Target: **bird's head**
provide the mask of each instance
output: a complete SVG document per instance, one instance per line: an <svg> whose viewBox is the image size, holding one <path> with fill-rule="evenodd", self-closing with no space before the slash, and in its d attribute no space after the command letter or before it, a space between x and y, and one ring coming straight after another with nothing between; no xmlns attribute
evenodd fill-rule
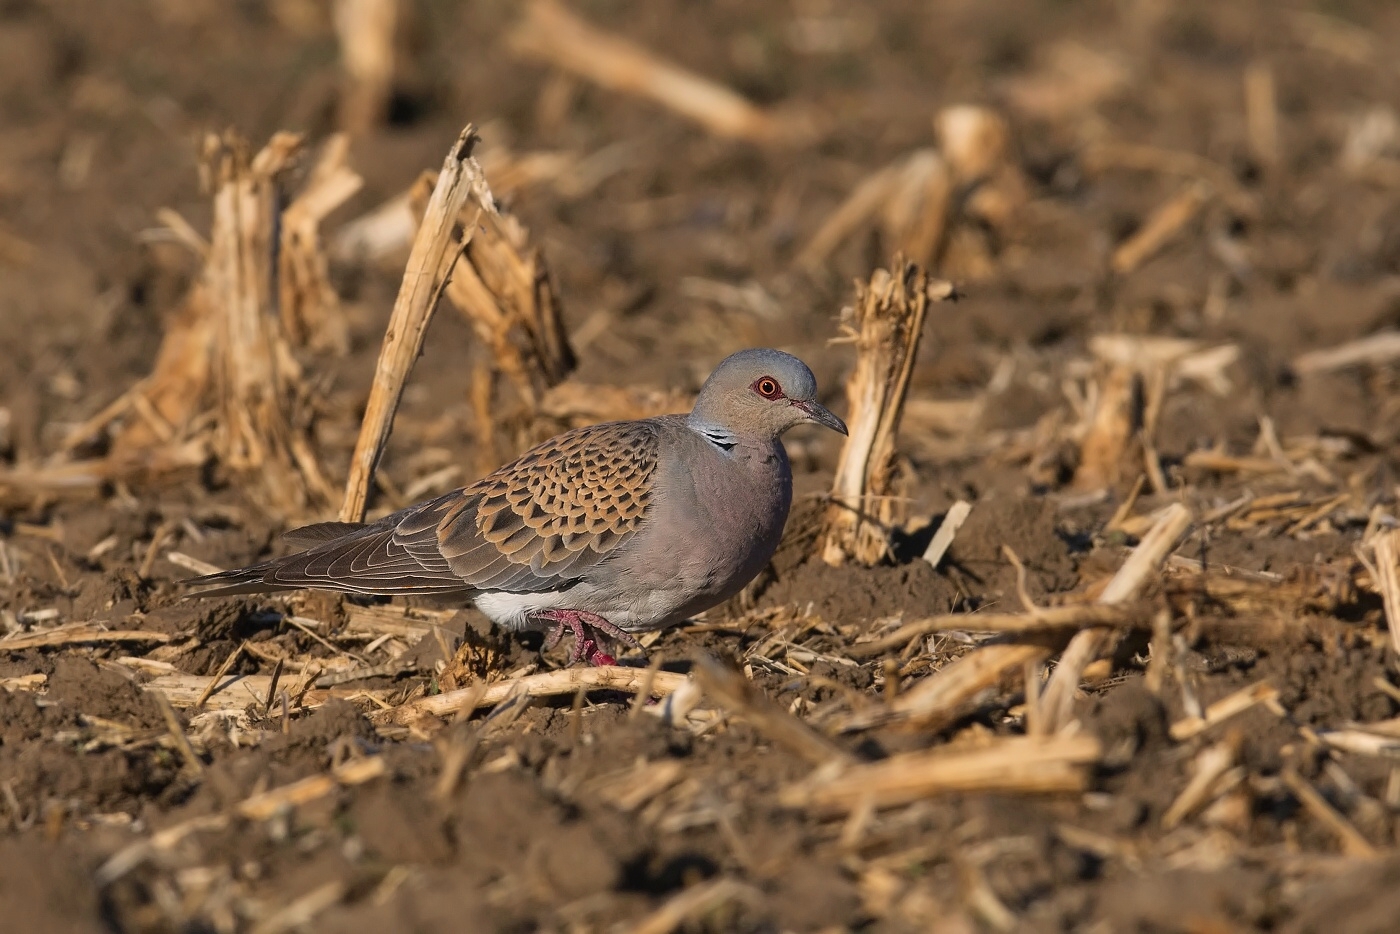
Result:
<svg viewBox="0 0 1400 934"><path fill-rule="evenodd" d="M741 437L776 438L793 426L804 423L819 424L845 435L848 429L843 421L818 402L816 381L809 368L796 356L772 349L752 349L735 352L719 364L702 387L690 417L692 424L705 428L716 429Z"/></svg>

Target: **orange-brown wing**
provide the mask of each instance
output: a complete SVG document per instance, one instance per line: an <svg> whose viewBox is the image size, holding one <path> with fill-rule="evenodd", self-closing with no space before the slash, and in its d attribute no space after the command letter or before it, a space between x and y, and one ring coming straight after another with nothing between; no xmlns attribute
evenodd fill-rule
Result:
<svg viewBox="0 0 1400 934"><path fill-rule="evenodd" d="M459 579L475 589L525 592L555 589L605 558L638 529L650 506L659 446L659 426L655 421L613 422L574 430L553 438L458 493L442 498L420 513L406 517L395 529L395 540L426 567L442 560Z"/></svg>

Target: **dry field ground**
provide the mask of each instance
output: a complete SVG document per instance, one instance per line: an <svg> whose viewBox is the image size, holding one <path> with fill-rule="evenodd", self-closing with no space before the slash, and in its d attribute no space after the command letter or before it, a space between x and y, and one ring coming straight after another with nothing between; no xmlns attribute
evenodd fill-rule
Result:
<svg viewBox="0 0 1400 934"><path fill-rule="evenodd" d="M1400 6L1381 0L945 0L446 2L442 0L9 0L0 18L0 925L14 932L550 931L1393 932L1400 908ZM864 448L812 430L788 437L799 496L779 555L728 605L647 640L649 660L585 670L460 608L307 594L184 601L181 578L282 553L281 532L305 521L382 513L464 484L566 426L682 409L716 361L740 346L781 346L811 362L831 407L867 430Z"/></svg>

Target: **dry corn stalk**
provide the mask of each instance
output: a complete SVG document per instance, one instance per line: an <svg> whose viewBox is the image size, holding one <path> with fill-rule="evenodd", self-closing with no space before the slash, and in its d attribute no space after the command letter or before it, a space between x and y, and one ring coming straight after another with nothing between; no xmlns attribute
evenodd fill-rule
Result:
<svg viewBox="0 0 1400 934"><path fill-rule="evenodd" d="M1244 74L1244 91L1247 129L1251 154L1265 169L1271 169L1278 165L1280 158L1279 115L1274 71L1269 62L1259 61L1250 64Z"/></svg>
<svg viewBox="0 0 1400 934"><path fill-rule="evenodd" d="M1189 183L1179 192L1157 207L1145 220L1135 233L1116 248L1110 260L1110 265L1115 273L1125 275L1136 269L1173 240L1200 212L1211 200L1211 191L1208 185L1198 180Z"/></svg>
<svg viewBox="0 0 1400 934"><path fill-rule="evenodd" d="M470 197L483 212L494 209L494 200L479 167L471 154L478 137L469 123L454 142L427 200L376 365L375 377L352 459L339 517L341 521L362 522L374 473L388 441L394 416L413 365L420 352L444 283L460 250L462 237L470 238L477 225L471 223L459 234L456 221Z"/></svg>
<svg viewBox="0 0 1400 934"><path fill-rule="evenodd" d="M898 754L881 761L850 766L840 771L820 772L799 783L780 789L778 800L782 806L845 813L863 805L880 809L906 804L940 794L967 792L1021 794L1048 794L1081 791L1089 781L1088 767L1102 757L1102 746L1095 737L1085 735L1046 738L1016 737L999 738L980 748L966 750L941 748Z"/></svg>
<svg viewBox="0 0 1400 934"><path fill-rule="evenodd" d="M553 0L534 0L526 6L524 19L508 39L517 55L543 61L609 89L652 99L701 125L718 136L768 143L790 144L808 141L815 133L810 120L794 115L779 115L759 107L732 90L686 70L629 41L592 26Z"/></svg>
<svg viewBox="0 0 1400 934"><path fill-rule="evenodd" d="M1115 364L1099 382L1095 405L1080 444L1080 456L1072 485L1076 490L1095 491L1113 487L1123 477L1125 464L1141 462L1135 455L1139 450L1138 439L1143 419L1143 400L1142 379L1134 367Z"/></svg>
<svg viewBox="0 0 1400 934"><path fill-rule="evenodd" d="M1013 160L1010 126L1002 116L984 107L962 105L947 108L934 119L940 147L914 150L864 179L829 217L795 259L797 265L811 270L820 267L833 250L872 220L876 220L886 248L930 269L946 268L952 250L956 267L986 273L992 261L989 247L964 220L972 219L998 230L1008 229L1027 196L1025 179Z"/></svg>
<svg viewBox="0 0 1400 934"><path fill-rule="evenodd" d="M560 383L576 365L562 320L560 303L542 253L530 240L529 231L512 215L500 213L493 204L474 217L461 216L462 225L473 232L456 261L445 289L446 296L466 317L487 353L488 368L473 394L478 436L484 451L494 448L496 377L501 373L510 381L531 418L536 414L546 391ZM410 199L416 208L433 179L429 173L420 178Z"/></svg>
<svg viewBox="0 0 1400 934"><path fill-rule="evenodd" d="M1337 346L1309 351L1295 357L1292 363L1292 370L1301 376L1306 376L1335 371L1358 366L1384 366L1400 357L1400 330L1384 329L1362 338L1349 341Z"/></svg>
<svg viewBox="0 0 1400 934"><path fill-rule="evenodd" d="M1239 357L1239 348L1231 343L1208 347L1198 342L1168 338L1127 335L1096 335L1089 344L1098 361L1097 374L1077 437L1081 449L1073 483L1075 489L1087 492L1107 489L1145 469L1155 491L1165 491L1165 478L1155 453L1155 433L1167 392L1184 382L1194 382L1221 396L1229 393L1232 385L1225 372Z"/></svg>
<svg viewBox="0 0 1400 934"><path fill-rule="evenodd" d="M930 149L918 151L884 167L861 181L836 210L831 213L795 258L795 264L802 268L814 270L823 266L828 256L843 242L888 205L907 168L915 159L937 157L936 151Z"/></svg>
<svg viewBox="0 0 1400 934"><path fill-rule="evenodd" d="M1400 531L1392 530L1377 536L1374 546L1374 553L1377 576L1375 587L1382 596L1385 616L1390 634L1393 649L1400 654Z"/></svg>
<svg viewBox="0 0 1400 934"><path fill-rule="evenodd" d="M379 123L385 116L391 96L394 67L394 40L398 17L398 0L334 0L334 22L340 45L345 81L340 102L340 126L348 132L359 134L367 131Z"/></svg>
<svg viewBox="0 0 1400 934"><path fill-rule="evenodd" d="M541 251L531 244L528 230L512 215L487 214L455 267L446 294L470 320L476 331L491 348L498 368L509 377L533 410L544 391L562 381L576 364L561 317L561 307Z"/></svg>
<svg viewBox="0 0 1400 934"><path fill-rule="evenodd" d="M995 273L994 246L986 234L989 228L1005 236L1013 234L1017 215L1028 196L1026 179L1013 159L1011 128L1005 117L988 108L972 105L958 105L946 108L934 118L940 147L949 167L957 196L961 223L951 226L941 249L939 269L946 275L984 280Z"/></svg>
<svg viewBox="0 0 1400 934"><path fill-rule="evenodd" d="M953 182L947 163L934 148L915 150L867 177L827 219L798 254L795 261L798 266L814 270L821 267L832 252L873 218L878 219L880 232L888 249L902 254L921 265L933 267L938 259L948 230Z"/></svg>
<svg viewBox="0 0 1400 934"><path fill-rule="evenodd" d="M213 195L213 224L201 276L169 323L151 376L130 392L134 414L115 438L109 460L112 465L130 465L198 435L209 412L215 428L207 437L212 454L228 467L257 477L251 488L266 507L285 516L303 513L329 500L330 490L310 449L308 433L310 409L290 340L300 336L319 341L337 327L337 301L327 279L316 230L319 219L351 195L360 180L343 165L343 150L333 143L288 221L283 211L283 175L304 150L301 136L280 132L255 156L243 139L233 132L205 137L201 175ZM298 323L297 333L290 335L283 321Z"/></svg>
<svg viewBox="0 0 1400 934"><path fill-rule="evenodd" d="M847 385L850 432L836 472L822 555L827 564L838 565L849 559L872 565L888 554L887 529L902 519L902 505L898 498L895 441L928 303L952 296L948 283L930 279L920 268L900 257L894 263L895 273L877 269L867 284L858 284L855 305L842 311L844 340L856 344L857 363Z"/></svg>
<svg viewBox="0 0 1400 934"><path fill-rule="evenodd" d="M1008 225L1027 196L1025 179L1013 160L1012 135L1009 123L1001 114L984 107L972 105L956 105L945 108L934 119L941 150L952 172L955 182L969 194L966 212L998 228Z"/></svg>
<svg viewBox="0 0 1400 934"><path fill-rule="evenodd" d="M246 142L233 133L205 137L203 173L215 192L210 249L202 280L217 318L213 360L213 385L218 413L213 440L215 454L225 465L258 477L257 489L266 505L285 514L295 514L330 500L330 491L311 452L306 423L305 386L276 312L278 296L278 230L282 196L279 179L303 148L301 136L281 132L251 159Z"/></svg>
<svg viewBox="0 0 1400 934"><path fill-rule="evenodd" d="M168 443L200 414L206 400L217 326L217 314L207 285L202 279L196 281L180 306L165 322L164 334L150 375L126 394L138 417L127 419L113 439L110 459L134 460L152 448ZM115 419L124 412L109 406L108 411ZM97 434L104 426L94 425L88 435Z"/></svg>
<svg viewBox="0 0 1400 934"><path fill-rule="evenodd" d="M319 234L321 221L361 189L364 180L346 165L349 141L345 134L337 134L328 140L304 187L282 213L279 262L280 312L285 333L295 345L344 353L348 348L348 335L338 296L330 283L328 262Z"/></svg>
<svg viewBox="0 0 1400 934"><path fill-rule="evenodd" d="M1136 599L1151 582L1157 579L1165 562L1188 531L1194 518L1190 509L1179 502L1169 506L1103 590L1096 602L1105 605L1123 604ZM1041 696L1040 705L1047 733L1056 733L1073 720L1074 698L1085 669L1099 654L1113 632L1105 627L1090 627L1077 632L1065 649Z"/></svg>
<svg viewBox="0 0 1400 934"><path fill-rule="evenodd" d="M1241 357L1238 344L1222 344L1210 346L1198 341L1158 336L1118 334L1098 334L1090 338L1089 346L1094 357L1107 364L1134 367L1148 383L1161 377L1166 389L1174 389L1179 383L1194 383L1219 396L1227 396L1232 390L1232 384L1225 371Z"/></svg>
<svg viewBox="0 0 1400 934"><path fill-rule="evenodd" d="M901 693L887 706L856 711L839 723L839 732L859 731L877 726L896 725L908 730L939 731L956 721L966 710L966 704L985 690L998 684L1012 671L1022 671L1027 664L1038 664L1051 654L1051 649L1043 644L994 643L980 646L950 662L932 675L919 681L908 690Z"/></svg>
<svg viewBox="0 0 1400 934"><path fill-rule="evenodd" d="M301 136L277 134L259 154L250 157L246 141L232 133L205 138L201 171L206 187L213 192L213 229L208 243L173 212L163 211L164 219L204 261L204 269L180 307L168 320L152 373L72 434L63 448L68 452L122 420L105 461L70 465L71 488L118 478L143 478L201 462L210 453L231 468L256 474L253 490L268 508L285 515L301 513L326 500L330 493L310 448L307 432L310 408L292 347L333 345L343 329L317 236L319 221L358 189L359 177L344 165L344 144L332 139L303 191L285 211L282 176L303 151Z"/></svg>
<svg viewBox="0 0 1400 934"><path fill-rule="evenodd" d="M935 150L919 150L910 156L900 171L891 196L881 215L882 227L889 248L925 268L931 268L939 259L948 229L949 213L953 195L953 178L944 159Z"/></svg>

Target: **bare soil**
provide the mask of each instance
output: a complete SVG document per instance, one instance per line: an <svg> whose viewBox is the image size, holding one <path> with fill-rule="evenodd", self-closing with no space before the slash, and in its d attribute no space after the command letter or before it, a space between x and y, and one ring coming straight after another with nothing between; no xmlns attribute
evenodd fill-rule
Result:
<svg viewBox="0 0 1400 934"><path fill-rule="evenodd" d="M1317 734L1400 715L1400 674L1362 539L1396 522L1400 371L1393 362L1298 374L1296 356L1400 326L1400 149L1382 152L1376 173L1347 169L1342 155L1362 115L1400 100L1400 6L1356 0L1323 4L975 1L777 4L589 1L579 14L762 103L812 106L835 126L819 144L794 151L718 139L656 105L558 77L512 56L502 38L520 14L515 4L407 2L389 123L353 142L350 161L367 184L327 225L327 233L406 188L471 120L489 147L588 154L624 143L623 167L580 196L543 183L508 196L550 259L586 382L693 391L716 361L739 346L776 345L807 358L837 411L852 353L831 339L852 282L888 260L886 243L864 231L840 246L815 276L794 270L794 255L861 179L934 138L932 117L952 103L987 103L1009 118L1030 201L1014 230L977 230L991 263L980 272L944 267L964 295L929 314L911 399L985 402L975 422L948 432L910 415L902 436L911 520L887 566L830 568L814 559L810 527L840 450L835 435L798 432L790 439L800 498L783 551L746 595L650 646L667 671L685 672L701 653L736 659L778 703L810 718L926 679L978 637L942 635L873 661L844 654L861 636L934 613L1021 609L1011 550L1025 566L1025 596L1045 605L1104 581L1137 538L1108 528L1137 471L1097 499L1074 490L1076 387L1092 385L1091 337L1110 333L1238 345L1223 389L1185 380L1167 388L1154 439L1170 489L1143 495L1129 511L1140 516L1178 500L1205 517L1178 552L1295 596L1245 603L1201 591L1162 689L1147 688L1148 638L1129 635L1075 704L1080 723L1106 750L1083 795L955 794L879 812L852 842L842 819L781 807L777 794L812 768L738 718L698 731L631 714L630 694L541 699L522 712L419 730L385 729L366 698L281 714L251 697L241 719L190 725L200 766L185 761L134 657L208 677L245 641L233 673L270 674L277 656L330 661L373 644L345 636L346 604L317 596L182 602L183 569L159 557L138 573L152 543L228 568L276 553L284 521L262 512L222 466L84 495L0 498L0 612L17 634L83 621L158 635L165 641L0 650L0 918L8 931L488 931L697 930L1390 932L1400 911L1400 773L1393 758L1331 750ZM149 372L165 323L199 268L188 248L148 234L163 206L208 229L194 156L197 133L234 125L256 142L283 128L321 138L333 130L341 75L327 5L313 0L226 3L13 1L0 14L0 467L42 463L67 434ZM447 464L461 467L422 495L461 485L514 452L477 446L469 393L476 346L468 323L444 307L400 411L374 509L402 506L401 491ZM343 479L403 261L332 268L350 326L350 352L307 363L326 395L316 452L335 482ZM1139 267L1118 275L1108 259L1192 173L1091 166L1087 152L1104 141L1208 159L1242 198L1216 198ZM261 819L211 823L109 880L98 873L111 857L167 828L224 814L251 796L377 756L387 774ZM1018 671L942 731L864 731L834 737L860 759L1024 731ZM497 673L562 664L561 652L538 659L539 636L494 634L473 611L407 649L418 671L355 685L406 695L435 690L445 642L493 638ZM1234 732L1240 789L1170 828L1162 820L1193 774L1198 753ZM1091 99L1036 105L1025 88L1055 86L1054 57L1077 47L1113 63L1122 80ZM1250 145L1243 73L1262 62L1276 80L1279 158L1265 163ZM1182 742L1168 732L1188 711L1265 680L1278 698ZM937 571L918 557L949 505L962 498L974 508ZM695 886L725 878L747 888L669 923L653 914ZM632 806L618 803L644 766L679 762L678 779ZM1202 450L1275 460L1275 470L1211 469L1188 460ZM717 301L696 282L758 287L770 304ZM471 749L461 782L438 795L444 764L463 743ZM1344 828L1301 803L1292 775L1313 787ZM1296 493L1277 516L1222 506ZM293 614L323 621L322 642L284 620Z"/></svg>

